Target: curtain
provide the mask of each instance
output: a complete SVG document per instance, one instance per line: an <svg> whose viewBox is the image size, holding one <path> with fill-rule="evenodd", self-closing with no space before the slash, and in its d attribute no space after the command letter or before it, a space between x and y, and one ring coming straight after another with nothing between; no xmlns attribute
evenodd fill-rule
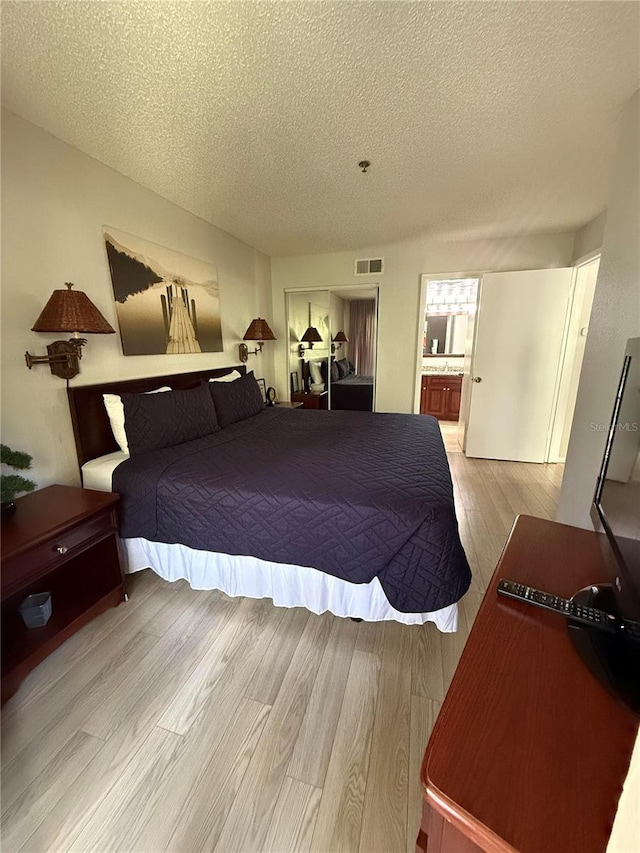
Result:
<svg viewBox="0 0 640 853"><path fill-rule="evenodd" d="M375 363L376 306L375 300L354 300L350 302L349 317L349 352L357 375L373 375Z"/></svg>

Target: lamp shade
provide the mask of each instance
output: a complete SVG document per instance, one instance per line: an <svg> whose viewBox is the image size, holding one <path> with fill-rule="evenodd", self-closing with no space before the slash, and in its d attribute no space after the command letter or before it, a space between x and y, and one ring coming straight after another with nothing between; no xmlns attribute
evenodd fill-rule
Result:
<svg viewBox="0 0 640 853"><path fill-rule="evenodd" d="M333 339L333 342L340 343L344 343L349 342L349 340L346 335L344 331L340 330Z"/></svg>
<svg viewBox="0 0 640 853"><path fill-rule="evenodd" d="M55 290L32 328L35 332L79 332L97 334L111 334L115 331L83 291L72 291L73 283L66 282L66 290Z"/></svg>
<svg viewBox="0 0 640 853"><path fill-rule="evenodd" d="M242 340L256 341L277 340L265 319L257 318L252 321L244 335Z"/></svg>
<svg viewBox="0 0 640 853"><path fill-rule="evenodd" d="M309 326L303 335L300 341L307 343L313 343L322 342L322 339L318 331L315 327Z"/></svg>

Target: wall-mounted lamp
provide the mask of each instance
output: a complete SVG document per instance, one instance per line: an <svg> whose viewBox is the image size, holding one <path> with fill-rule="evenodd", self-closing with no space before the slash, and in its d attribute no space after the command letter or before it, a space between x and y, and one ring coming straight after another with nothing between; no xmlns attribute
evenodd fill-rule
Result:
<svg viewBox="0 0 640 853"><path fill-rule="evenodd" d="M306 330L301 339L298 350L299 358L304 358L305 349L304 344L308 343L308 349L312 349L314 343L322 342L322 339L317 329L310 326Z"/></svg>
<svg viewBox="0 0 640 853"><path fill-rule="evenodd" d="M264 345L264 341L276 339L267 322L261 318L257 318L252 321L243 337L243 341L253 341L257 342L256 349L252 351L248 350L247 345L243 343L239 345L239 358L241 362L246 363L250 354L257 354L261 352Z"/></svg>
<svg viewBox="0 0 640 853"><path fill-rule="evenodd" d="M331 349L332 354L336 352L341 347L343 343L350 342L344 331L340 330L333 339Z"/></svg>
<svg viewBox="0 0 640 853"><path fill-rule="evenodd" d="M85 338L79 337L79 333L100 334L115 334L115 331L83 291L72 291L73 284L67 281L65 290L55 290L32 328L32 331L54 333L64 332L75 334L69 341L56 341L47 346L48 356L33 356L27 351L25 355L26 366L31 369L34 364L48 363L53 375L69 380L79 374L79 361L82 356L82 348L87 342Z"/></svg>

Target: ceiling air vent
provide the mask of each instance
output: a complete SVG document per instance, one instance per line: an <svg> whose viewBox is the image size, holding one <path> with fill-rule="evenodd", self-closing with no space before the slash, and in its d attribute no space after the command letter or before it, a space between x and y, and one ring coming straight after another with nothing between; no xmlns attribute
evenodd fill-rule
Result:
<svg viewBox="0 0 640 853"><path fill-rule="evenodd" d="M372 259L360 259L355 261L355 275L383 274L384 270L384 260L381 258L376 258Z"/></svg>

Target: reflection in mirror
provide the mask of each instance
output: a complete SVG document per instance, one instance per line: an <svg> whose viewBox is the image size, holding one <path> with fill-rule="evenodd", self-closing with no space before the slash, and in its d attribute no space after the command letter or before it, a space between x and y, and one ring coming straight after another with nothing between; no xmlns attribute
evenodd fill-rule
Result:
<svg viewBox="0 0 640 853"><path fill-rule="evenodd" d="M377 356L377 288L337 288L330 293L330 316L334 353L330 362L330 407L335 410L373 411L376 360Z"/></svg>
<svg viewBox="0 0 640 853"><path fill-rule="evenodd" d="M329 291L312 291L312 292L287 293L287 312L289 335L289 370L291 399L310 408L328 408L328 383L327 379L331 340L329 324ZM317 395L317 399L305 397L309 394Z"/></svg>
<svg viewBox="0 0 640 853"><path fill-rule="evenodd" d="M289 331L289 372L291 400L301 402L305 408L323 409L327 408L372 411L373 407L377 336L377 288L337 288L323 291L291 292L287 294L287 319Z"/></svg>

